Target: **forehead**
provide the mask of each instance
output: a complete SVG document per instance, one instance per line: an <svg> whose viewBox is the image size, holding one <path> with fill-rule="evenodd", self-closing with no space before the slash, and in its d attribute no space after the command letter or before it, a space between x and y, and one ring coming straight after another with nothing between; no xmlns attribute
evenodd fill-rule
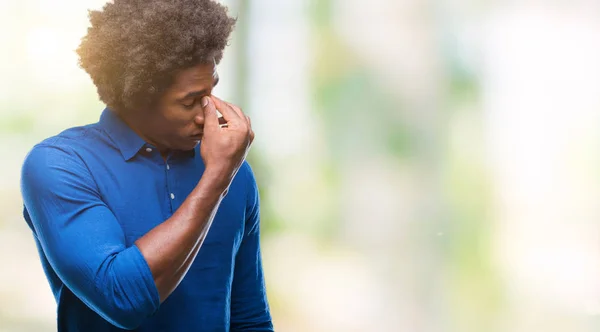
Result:
<svg viewBox="0 0 600 332"><path fill-rule="evenodd" d="M171 89L177 92L193 90L199 89L210 88L218 76L215 64L211 63L212 64L200 64L190 68L185 69L176 74Z"/></svg>

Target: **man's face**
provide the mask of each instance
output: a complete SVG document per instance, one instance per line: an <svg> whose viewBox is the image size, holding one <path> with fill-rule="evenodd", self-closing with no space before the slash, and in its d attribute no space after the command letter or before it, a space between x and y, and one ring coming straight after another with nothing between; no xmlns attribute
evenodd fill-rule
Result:
<svg viewBox="0 0 600 332"><path fill-rule="evenodd" d="M219 79L214 64L202 64L179 72L174 78L174 82L159 100L155 111L149 116L145 123L149 138L156 146L162 149L183 150L193 149L202 137L204 122L204 117L200 99L205 96L210 96Z"/></svg>

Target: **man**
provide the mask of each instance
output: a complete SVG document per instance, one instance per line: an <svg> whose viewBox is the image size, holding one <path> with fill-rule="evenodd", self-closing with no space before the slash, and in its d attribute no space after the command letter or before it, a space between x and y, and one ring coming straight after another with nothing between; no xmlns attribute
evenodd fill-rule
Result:
<svg viewBox="0 0 600 332"><path fill-rule="evenodd" d="M251 168L244 160L254 137L249 118L238 107L211 95L218 80L215 66L220 61L235 21L227 15L226 8L209 0L115 0L100 11L89 12L91 25L78 50L81 65L90 75L106 108L97 123L67 130L36 145L27 156L22 169L22 188L25 218L34 235L43 267L57 302L58 331L118 331L122 329L144 331L273 331L265 290L259 243L259 195Z"/></svg>

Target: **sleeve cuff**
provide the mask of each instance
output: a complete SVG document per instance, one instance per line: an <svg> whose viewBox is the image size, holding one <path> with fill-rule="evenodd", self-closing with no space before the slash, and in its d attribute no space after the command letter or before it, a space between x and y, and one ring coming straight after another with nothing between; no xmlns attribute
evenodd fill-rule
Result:
<svg viewBox="0 0 600 332"><path fill-rule="evenodd" d="M118 261L128 265L129 266L115 267L117 271L130 269L130 274L128 278L124 278L122 286L126 296L129 300L134 308L138 308L138 311L146 316L153 314L160 307L160 298L153 277L151 270L141 252L137 246L133 245L122 252L121 254L126 256Z"/></svg>

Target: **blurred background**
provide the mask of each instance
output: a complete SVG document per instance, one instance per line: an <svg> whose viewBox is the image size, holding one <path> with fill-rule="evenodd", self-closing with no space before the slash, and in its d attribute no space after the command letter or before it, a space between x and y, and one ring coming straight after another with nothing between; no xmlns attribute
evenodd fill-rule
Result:
<svg viewBox="0 0 600 332"><path fill-rule="evenodd" d="M230 12L240 19L220 69L221 82L214 93L243 107L251 115L257 136L249 158L258 178L262 202L262 246L271 308L277 332L356 332L360 331L461 332L519 332L598 331L600 327L600 2L593 0L516 1L478 0L251 0L229 0ZM88 76L78 66L74 50L87 29L87 9L101 8L104 0L0 0L0 331L55 331L55 303L41 268L31 233L22 219L19 186L20 167L26 153L36 143L67 128L97 121L103 107Z"/></svg>

